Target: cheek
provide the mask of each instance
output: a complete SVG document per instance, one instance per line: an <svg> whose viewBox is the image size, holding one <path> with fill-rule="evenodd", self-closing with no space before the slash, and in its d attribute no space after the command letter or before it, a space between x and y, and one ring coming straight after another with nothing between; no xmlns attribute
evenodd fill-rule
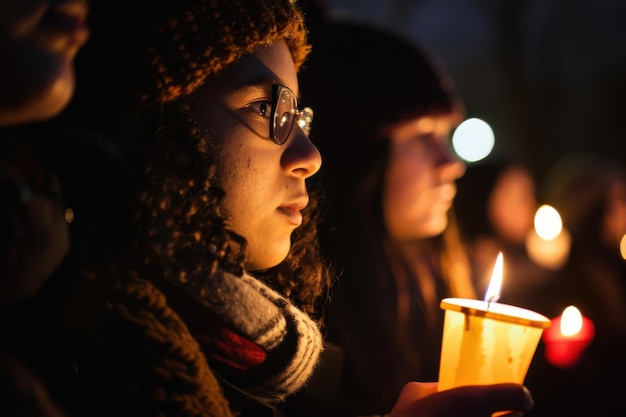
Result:
<svg viewBox="0 0 626 417"><path fill-rule="evenodd" d="M217 170L217 177L219 184L225 193L224 204L231 221L236 223L237 215L245 208L246 197L251 198L253 181L251 181L252 171L250 160L248 156L242 151L246 148L241 144L234 141L227 144L221 149L216 166Z"/></svg>
<svg viewBox="0 0 626 417"><path fill-rule="evenodd" d="M427 161L416 158L405 157L398 161L389 169L386 181L385 193L383 195L383 213L385 223L390 234L400 239L428 237L441 232L447 223L447 206L442 206L441 197L441 190L438 184L434 168Z"/></svg>
<svg viewBox="0 0 626 417"><path fill-rule="evenodd" d="M423 191L423 187L419 179L419 174L412 169L402 169L397 166L393 169L390 169L385 182L385 190L383 194L383 214L385 223L389 231L393 235L398 235L406 225L414 221L420 204L420 195Z"/></svg>
<svg viewBox="0 0 626 417"><path fill-rule="evenodd" d="M386 205L392 207L401 212L407 210L409 205L414 205L419 198L427 189L427 172L424 162L414 159L406 157L401 157L393 159L389 166L385 186Z"/></svg>
<svg viewBox="0 0 626 417"><path fill-rule="evenodd" d="M253 237L252 231L265 214L271 201L271 192L276 192L270 181L270 165L275 158L256 148L251 148L250 144L235 140L227 142L219 155L218 172L218 180L225 193L223 205L229 217L229 223L234 230L248 239Z"/></svg>

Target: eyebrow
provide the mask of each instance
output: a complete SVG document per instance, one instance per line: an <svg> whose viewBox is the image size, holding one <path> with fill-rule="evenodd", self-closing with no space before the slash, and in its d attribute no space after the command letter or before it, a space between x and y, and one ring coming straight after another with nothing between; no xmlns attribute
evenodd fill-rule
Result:
<svg viewBox="0 0 626 417"><path fill-rule="evenodd" d="M273 84L272 82L268 81L263 81L259 82L254 82L236 83L238 82L227 83L234 86L233 90L241 92L251 92L262 89L266 89L270 90Z"/></svg>
<svg viewBox="0 0 626 417"><path fill-rule="evenodd" d="M288 88L293 91L293 90L282 81L275 77L265 76L267 77L258 78L253 80L241 82L242 83L233 82L229 84L237 85L243 90L261 87L265 87L270 88L274 85L281 85ZM300 100L300 95L299 93L295 95L299 103Z"/></svg>
<svg viewBox="0 0 626 417"><path fill-rule="evenodd" d="M236 82L231 82L244 88L247 87L249 88L261 86L271 86L275 84L281 84L281 81L274 77L265 77L252 79L248 81Z"/></svg>

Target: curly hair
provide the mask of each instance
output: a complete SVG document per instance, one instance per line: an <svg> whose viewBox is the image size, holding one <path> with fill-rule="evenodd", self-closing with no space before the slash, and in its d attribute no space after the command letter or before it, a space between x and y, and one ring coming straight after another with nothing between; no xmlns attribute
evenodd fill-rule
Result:
<svg viewBox="0 0 626 417"><path fill-rule="evenodd" d="M141 268L154 268L169 282L182 286L197 277L213 274L219 268L238 275L244 272L246 245L245 239L227 227L227 217L220 205L225 192L216 181L214 160L216 145L209 134L201 129L189 115L187 106L181 103L168 109L171 114L161 114L159 127L145 156L145 166L134 174L137 199L134 217L138 228L136 248L142 255ZM257 273L258 277L268 283L313 317L321 318L326 301L330 275L320 255L317 238L317 226L320 214L315 190L311 190L310 203L303 212L303 225L294 232L290 251L286 259L276 267Z"/></svg>
<svg viewBox="0 0 626 417"><path fill-rule="evenodd" d="M199 127L189 113L189 102L195 92L205 81L259 46L269 44L279 39L286 41L298 70L310 51L302 13L291 0L220 1L206 0L151 2L145 7L119 15L120 4L113 0L95 4L91 13L93 37L77 59L77 70L84 75L66 115L75 126L104 131L117 142L131 161L121 189L113 190L100 209L100 215L110 217L103 230L92 266L103 268L108 254L116 257L115 263L127 265L137 271L150 271L149 276L161 277L173 285L184 285L196 277L214 273L218 267L235 274L243 274L246 252L246 240L227 228L227 218L222 208L224 193L215 176L216 144L209 133ZM320 317L325 301L329 275L318 252L317 241L318 212L313 192L309 206L303 211L303 225L293 233L292 248L284 262L271 270L258 272L259 278L269 283L310 314Z"/></svg>

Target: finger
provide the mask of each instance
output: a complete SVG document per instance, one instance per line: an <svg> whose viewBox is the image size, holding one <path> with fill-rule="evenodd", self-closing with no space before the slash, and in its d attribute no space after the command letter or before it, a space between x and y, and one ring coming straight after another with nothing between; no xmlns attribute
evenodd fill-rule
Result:
<svg viewBox="0 0 626 417"><path fill-rule="evenodd" d="M534 404L530 393L523 385L506 383L483 386L468 386L455 388L432 395L424 399L422 406L430 408L434 411L441 409L443 401L447 412L443 414L436 413L432 415L455 415L478 416L490 416L497 411L517 411L526 412L531 410Z"/></svg>
<svg viewBox="0 0 626 417"><path fill-rule="evenodd" d="M517 384L494 384L496 385L472 386L460 387L434 393L425 397L420 397L428 392L429 387L408 385L403 391L391 414L392 417L412 417L419 416L442 417L491 417L493 413L500 411L511 412L526 412L533 408L533 401L529 392L524 386Z"/></svg>
<svg viewBox="0 0 626 417"><path fill-rule="evenodd" d="M438 382L408 382L403 388L400 394L400 397L405 396L409 397L414 401L421 398L428 396L437 392Z"/></svg>
<svg viewBox="0 0 626 417"><path fill-rule="evenodd" d="M437 392L438 382L432 382L426 383L420 382L410 382L405 385L402 390L389 416L395 417L410 416L415 402L421 399Z"/></svg>
<svg viewBox="0 0 626 417"><path fill-rule="evenodd" d="M526 387L522 385L509 383L491 385L485 390L486 387L467 387L459 388L468 390L467 405L478 408L485 405L485 411L493 411L506 410L528 412L533 408L534 404L532 396Z"/></svg>

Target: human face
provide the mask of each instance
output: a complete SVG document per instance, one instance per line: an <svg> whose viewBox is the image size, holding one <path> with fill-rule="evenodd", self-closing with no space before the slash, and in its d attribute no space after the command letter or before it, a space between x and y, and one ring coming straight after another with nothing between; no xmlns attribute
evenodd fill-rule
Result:
<svg viewBox="0 0 626 417"><path fill-rule="evenodd" d="M453 153L449 145L449 134L453 124L453 118L445 116L423 117L400 124L393 128L388 136L391 143L383 197L383 215L388 232L392 238L401 241L431 237L442 233L447 225L447 216L456 192L455 180L464 174L465 166Z"/></svg>
<svg viewBox="0 0 626 417"><path fill-rule="evenodd" d="M86 23L88 8L87 0L0 0L0 127L44 120L56 115L67 105L74 91L74 76L73 59L80 48L88 40L89 32Z"/></svg>
<svg viewBox="0 0 626 417"><path fill-rule="evenodd" d="M503 239L516 244L524 244L529 231L533 228L534 216L538 207L535 196L536 192L534 180L529 170L520 166L512 165L501 172L495 182L487 202L487 212L494 229Z"/></svg>
<svg viewBox="0 0 626 417"><path fill-rule="evenodd" d="M271 100L273 84L284 85L298 95L298 81L291 53L283 40L266 47L261 47L225 70L219 77L206 83L199 91L192 104L192 110L202 126L212 133L219 144L217 170L220 183L226 194L224 204L228 214L230 227L248 241L247 266L250 271L272 267L284 260L291 246L291 234L302 222L301 210L307 205L309 200L305 180L319 170L321 163L320 153L296 122L286 142L280 146L269 137L269 118L260 115L260 109Z"/></svg>

